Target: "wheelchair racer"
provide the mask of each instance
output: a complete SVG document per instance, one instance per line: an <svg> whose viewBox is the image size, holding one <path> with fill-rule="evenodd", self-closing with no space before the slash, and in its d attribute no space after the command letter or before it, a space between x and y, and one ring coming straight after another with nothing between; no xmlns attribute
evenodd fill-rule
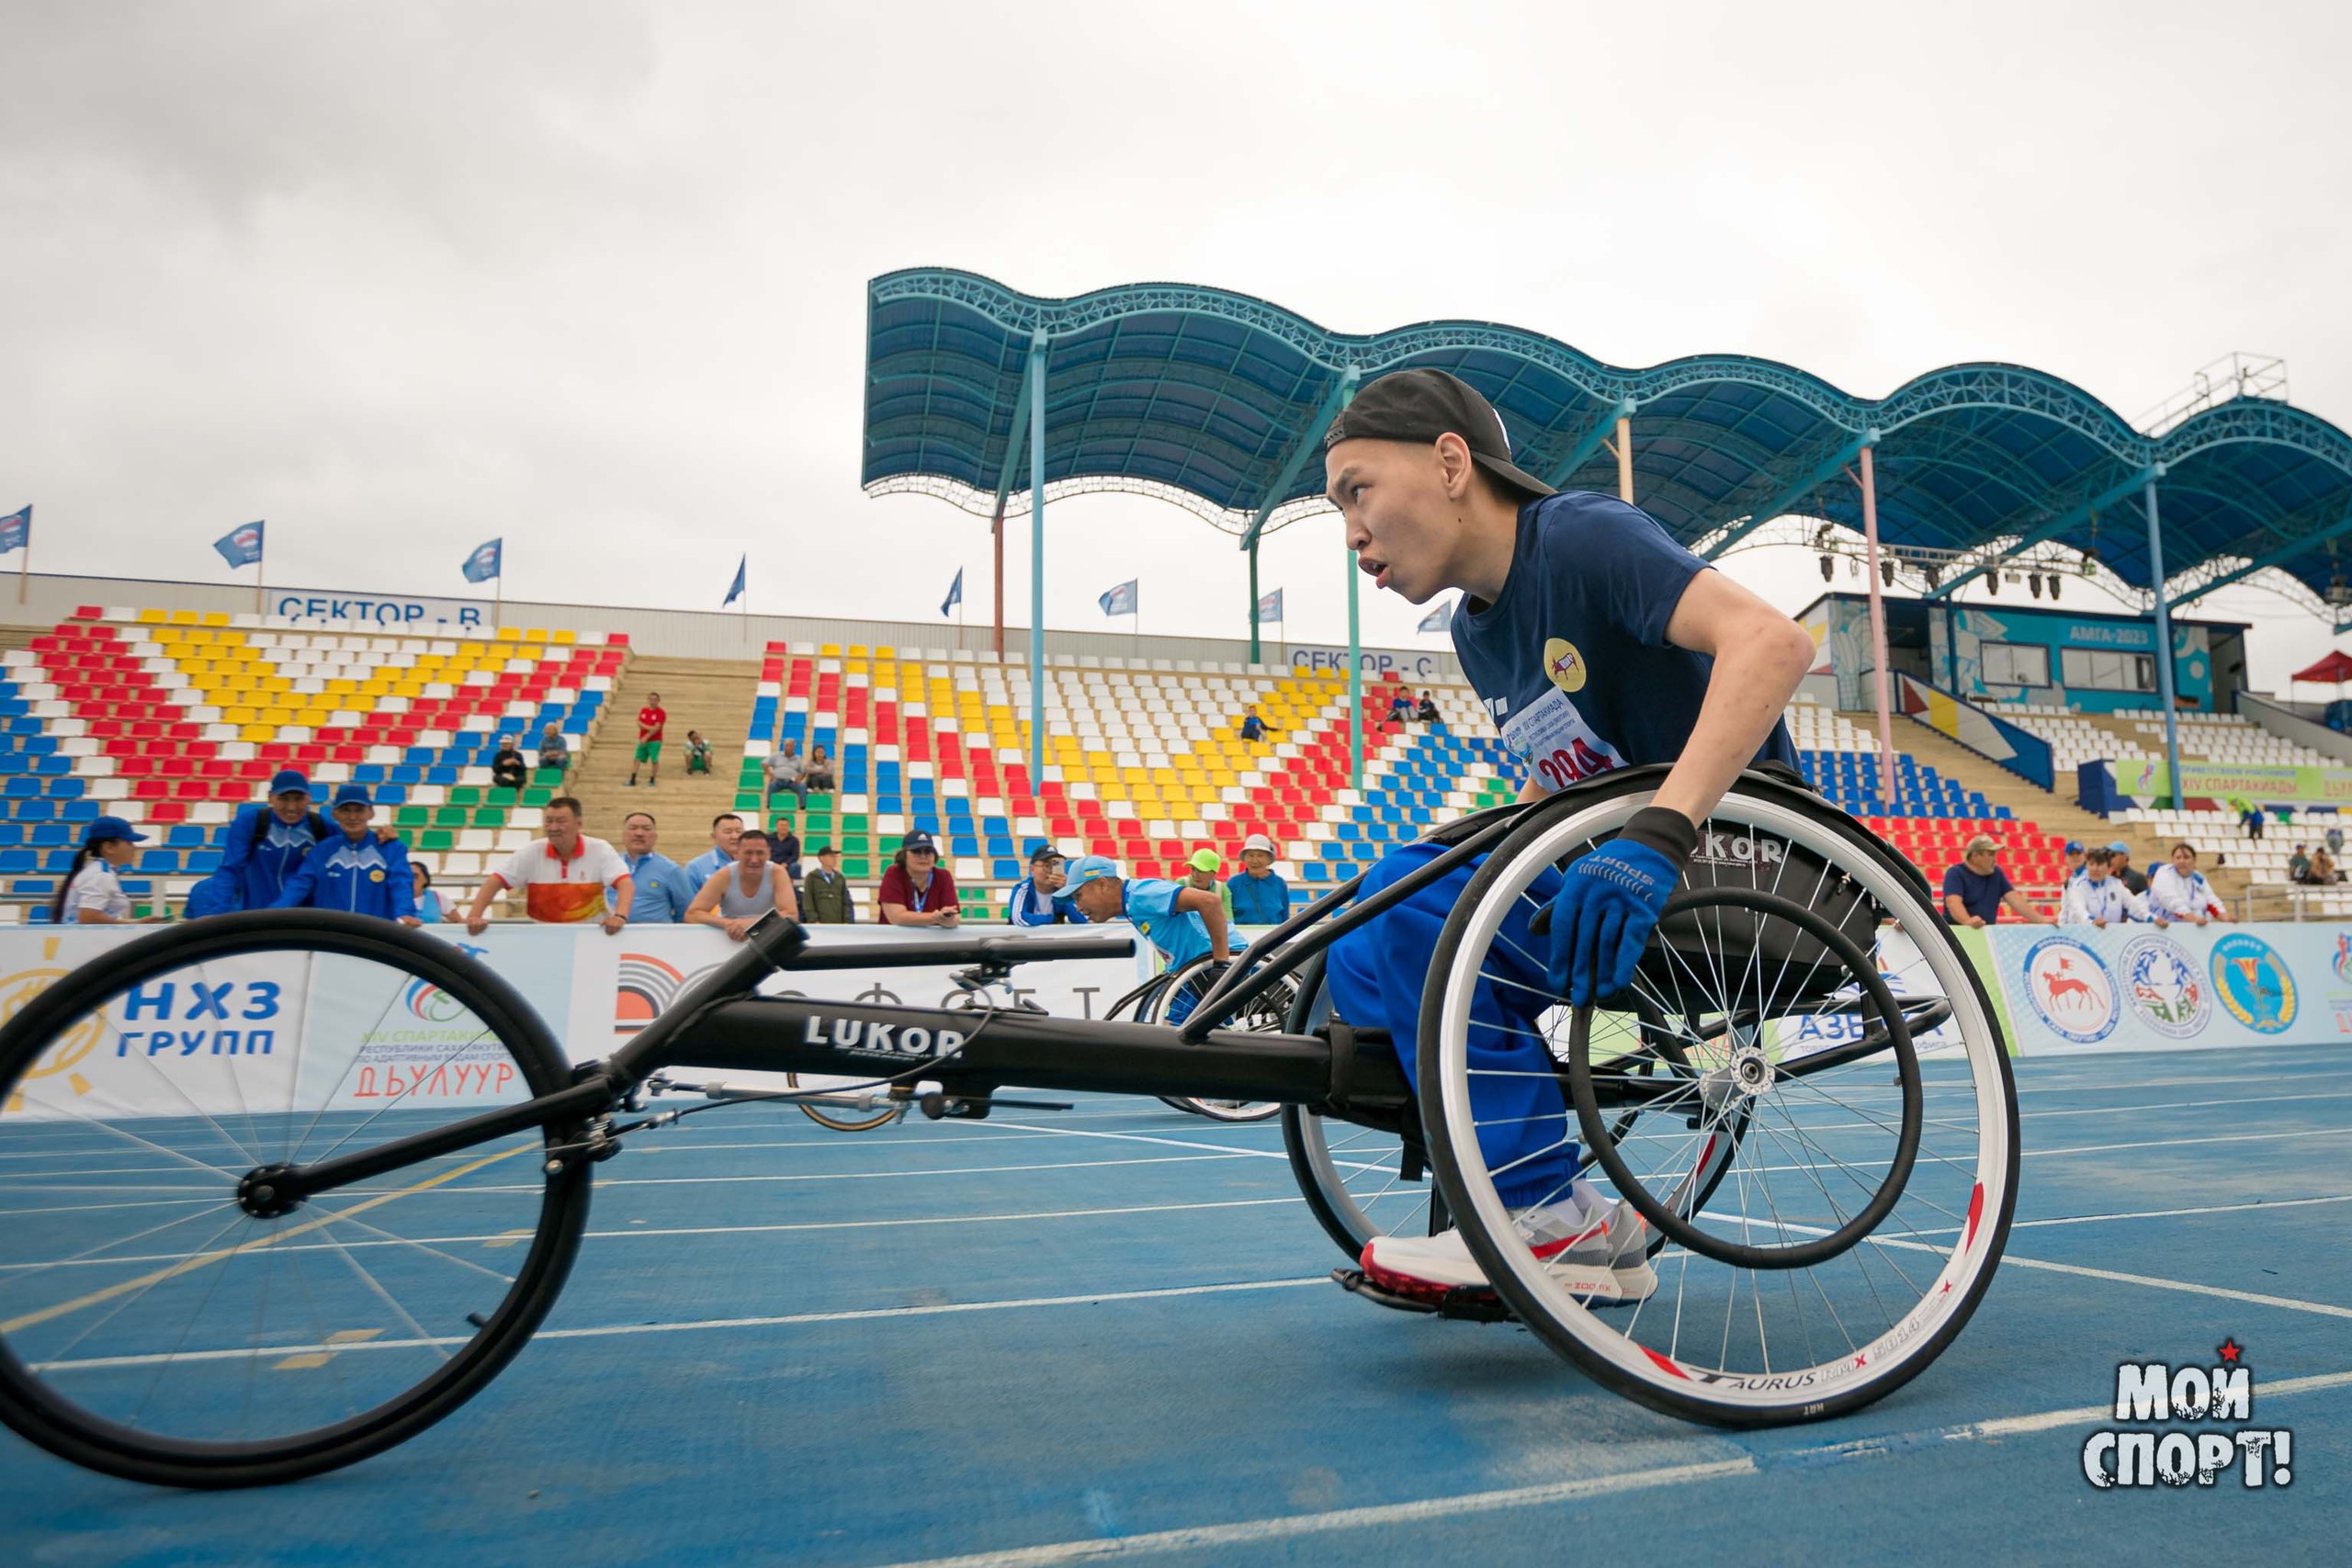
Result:
<svg viewBox="0 0 2352 1568"><path fill-rule="evenodd" d="M1169 973L1204 954L1225 954L1228 950L1228 929L1220 893L1161 878L1122 878L1115 862L1104 856L1086 855L1070 863L1066 885L1055 896L1057 901L1071 905L1091 924L1125 919L1152 944ZM1172 1003L1165 1021L1178 1024L1188 1014L1199 993L1189 991Z"/></svg>
<svg viewBox="0 0 2352 1568"><path fill-rule="evenodd" d="M1643 1300L1657 1287L1639 1213L1583 1180L1553 1059L1535 1021L1560 1000L1588 1006L1625 988L1710 812L1744 768L1770 765L1795 780L1795 752L1781 713L1816 656L1812 637L1793 621L1677 545L1649 515L1611 496L1555 491L1511 463L1507 433L1493 407L1465 382L1434 368L1396 371L1367 384L1324 434L1327 485L1362 571L1413 604L1460 590L1452 632L1463 669L1528 776L1520 799L1532 800L1623 765L1671 764L1654 798L1613 839L1530 889L1552 912L1548 935L1531 932L1529 907L1508 919L1472 1002L1471 1099L1484 1160L1530 1249L1572 1291L1600 1302ZM1424 980L1442 927L1475 871L1466 865L1335 942L1327 970L1334 1010L1351 1025L1386 1030L1408 1079L1418 1074L1418 1021ZM1420 1303L1489 1285L1457 1229L1436 1236L1379 1236L1361 1258L1371 1293ZM1396 850L1367 874L1361 897L1385 887L1442 852L1419 843Z"/></svg>

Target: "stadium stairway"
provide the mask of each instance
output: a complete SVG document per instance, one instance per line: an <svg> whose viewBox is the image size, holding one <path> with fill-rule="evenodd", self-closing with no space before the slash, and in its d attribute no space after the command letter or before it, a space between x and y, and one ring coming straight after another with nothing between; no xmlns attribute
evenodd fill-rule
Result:
<svg viewBox="0 0 2352 1568"><path fill-rule="evenodd" d="M710 818L736 807L736 771L749 732L760 665L755 661L639 656L631 660L610 697L609 718L592 743L576 755L567 784L587 810L586 832L619 844L622 818L635 809L653 813L661 832L660 850L683 863L707 847ZM628 786L635 744L637 711L658 691L668 714L659 786L650 785L642 770L636 789ZM685 772L687 730L698 730L711 745L714 773L690 775ZM762 820L747 813L749 826Z"/></svg>
<svg viewBox="0 0 2352 1568"><path fill-rule="evenodd" d="M2082 809L2072 798L2073 780L2059 779L2063 793L2046 791L1917 720L1899 720L1894 735L1899 748L1969 789L1980 791L1991 801L2010 807L2017 817L2032 820L2047 832L2094 846L2120 840L2131 845L2134 865L2143 871L2165 857L2172 843L2150 833L2143 825L2108 819ZM2245 880L2243 873L2225 866L2210 874L2222 897L2234 907L2245 896ZM1874 728L1875 714L1852 712L1844 716L1859 727Z"/></svg>

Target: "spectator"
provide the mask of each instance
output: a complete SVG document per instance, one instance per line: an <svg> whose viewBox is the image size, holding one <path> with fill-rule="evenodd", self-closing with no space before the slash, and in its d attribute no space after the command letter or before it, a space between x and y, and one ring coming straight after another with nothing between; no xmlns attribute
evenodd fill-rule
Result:
<svg viewBox="0 0 2352 1568"><path fill-rule="evenodd" d="M545 726L538 749L537 762L539 767L564 770L568 769L570 761L570 750L568 742L554 722L549 722Z"/></svg>
<svg viewBox="0 0 2352 1568"><path fill-rule="evenodd" d="M838 789L837 778L826 748L820 745L811 749L804 781L809 792L831 794Z"/></svg>
<svg viewBox="0 0 2352 1568"><path fill-rule="evenodd" d="M701 886L673 860L658 852L658 822L650 813L637 810L624 817L622 830L623 861L635 885L628 919L631 925L679 923Z"/></svg>
<svg viewBox="0 0 2352 1568"><path fill-rule="evenodd" d="M546 838L532 841L488 876L478 889L465 921L469 933L479 935L486 927L490 903L508 887L523 887L528 919L550 923L597 922L607 934L617 934L627 923L634 891L633 878L625 861L609 842L582 834L582 807L576 797L557 796L542 811ZM607 905L606 886L614 889L614 901Z"/></svg>
<svg viewBox="0 0 2352 1568"><path fill-rule="evenodd" d="M445 917L438 895L433 890L430 872L423 862L412 860L410 863L413 884L413 896L418 919L421 924L444 923Z"/></svg>
<svg viewBox="0 0 2352 1568"><path fill-rule="evenodd" d="M1396 691L1390 705L1390 717L1401 726L1415 719L1418 709L1411 694L1408 689L1400 686Z"/></svg>
<svg viewBox="0 0 2352 1568"><path fill-rule="evenodd" d="M880 883L877 897L877 919L890 925L954 928L961 919L954 875L939 863L935 841L928 831L918 829L908 833Z"/></svg>
<svg viewBox="0 0 2352 1568"><path fill-rule="evenodd" d="M1165 879L1123 879L1115 863L1102 856L1085 856L1073 864L1069 881L1058 897L1078 905L1090 920L1099 923L1125 919L1150 942L1165 966L1171 970L1203 955L1217 955L1227 951L1230 939L1220 901L1211 892ZM1167 1022L1180 1023L1197 997L1188 992L1168 1010Z"/></svg>
<svg viewBox="0 0 2352 1568"><path fill-rule="evenodd" d="M512 735L502 735L491 763L492 787L520 792L527 785L528 764Z"/></svg>
<svg viewBox="0 0 2352 1568"><path fill-rule="evenodd" d="M2343 855L2344 834L2340 826L2332 825L2325 829L2323 837L2329 852L2339 859Z"/></svg>
<svg viewBox="0 0 2352 1568"><path fill-rule="evenodd" d="M638 766L650 764L649 787L658 786L659 761L666 727L666 711L662 705L659 692L649 692L646 705L640 708L637 716L637 739L628 786L636 787Z"/></svg>
<svg viewBox="0 0 2352 1568"><path fill-rule="evenodd" d="M710 833L710 848L687 863L684 869L696 891L719 866L732 863L736 845L743 828L742 818L733 813L723 813L713 818Z"/></svg>
<svg viewBox="0 0 2352 1568"><path fill-rule="evenodd" d="M1425 688L1421 693L1415 717L1421 723L1434 727L1440 723L1440 713L1431 693Z"/></svg>
<svg viewBox="0 0 2352 1568"><path fill-rule="evenodd" d="M1245 840L1241 852L1242 874L1228 880L1227 886L1230 916L1243 925L1274 925L1289 918L1291 896L1285 880L1272 871L1277 848L1267 835L1252 834Z"/></svg>
<svg viewBox="0 0 2352 1568"><path fill-rule="evenodd" d="M1214 891L1218 895L1220 908L1225 917L1232 950L1238 953L1245 945L1232 930L1234 924L1232 894L1229 883L1220 882L1216 874L1224 865L1215 849L1204 848L1194 852L1188 859L1190 873L1184 885L1194 891Z"/></svg>
<svg viewBox="0 0 2352 1568"><path fill-rule="evenodd" d="M2113 853L2106 849L2088 851L2083 874L2068 883L2061 904L2061 924L2088 924L2103 929L2110 924L2149 920L2151 913L2144 897L2132 894L2111 874ZM2159 926L2168 923L2160 918L2155 921Z"/></svg>
<svg viewBox="0 0 2352 1568"><path fill-rule="evenodd" d="M773 858L784 867L786 875L797 888L802 877L802 842L788 821L779 829L773 824L769 829Z"/></svg>
<svg viewBox="0 0 2352 1568"><path fill-rule="evenodd" d="M771 912L790 919L798 919L798 903L793 884L772 857L770 835L756 829L741 834L733 864L715 873L695 897L686 913L686 921L718 927L734 941L744 941L753 925Z"/></svg>
<svg viewBox="0 0 2352 1568"><path fill-rule="evenodd" d="M713 772L711 750L707 740L695 730L690 728L687 734L686 773L690 775L697 773L708 774Z"/></svg>
<svg viewBox="0 0 2352 1568"><path fill-rule="evenodd" d="M1240 738L1247 742L1255 742L1262 739L1267 733L1267 728L1255 705L1248 709L1245 718L1240 728Z"/></svg>
<svg viewBox="0 0 2352 1568"><path fill-rule="evenodd" d="M1988 835L1978 835L1968 843L1962 862L1949 868L1941 884L1946 917L1954 927L1981 928L1994 923L2003 904L2028 923L2051 923L2027 904L1996 862L1998 842Z"/></svg>
<svg viewBox="0 0 2352 1568"><path fill-rule="evenodd" d="M2310 846L2306 843L2297 843L2286 864L2286 870L2289 880L2293 883L2304 882L2311 863L2309 852Z"/></svg>
<svg viewBox="0 0 2352 1568"><path fill-rule="evenodd" d="M280 770L271 780L268 801L241 806L221 839L221 865L191 891L186 907L189 918L273 907L286 879L300 867L312 848L334 831L326 820L313 810L308 780L300 771Z"/></svg>
<svg viewBox="0 0 2352 1568"><path fill-rule="evenodd" d="M85 830L82 846L75 852L64 883L51 901L50 912L53 923L99 924L152 923L161 918L155 914L133 919L130 898L121 887L116 872L130 863L137 852L134 845L147 839L120 817L106 816L94 819Z"/></svg>
<svg viewBox="0 0 2352 1568"><path fill-rule="evenodd" d="M2063 877L2064 885L2069 886L2084 874L2086 862L2086 850L2080 841L2069 840L2064 846L2064 871Z"/></svg>
<svg viewBox="0 0 2352 1568"><path fill-rule="evenodd" d="M766 799L772 804L776 794L788 790L795 794L798 806L805 809L808 788L805 776L808 766L798 753L797 740L786 739L779 750L771 753L764 764L767 782Z"/></svg>
<svg viewBox="0 0 2352 1568"><path fill-rule="evenodd" d="M2335 859L2324 846L2309 858L2305 874L2300 880L2313 886L2323 886L2344 880L2344 874L2337 868Z"/></svg>
<svg viewBox="0 0 2352 1568"><path fill-rule="evenodd" d="M2227 919L2225 908L2196 867L2197 851L2185 842L2175 845L2167 864L2158 868L2149 879L2149 899L2155 912L2166 919L2201 926L2213 919Z"/></svg>
<svg viewBox="0 0 2352 1568"><path fill-rule="evenodd" d="M2129 892L2144 897L2150 891L2145 874L2131 868L2129 845L2120 840L2107 846L2112 856L2112 874L2123 883Z"/></svg>
<svg viewBox="0 0 2352 1568"><path fill-rule="evenodd" d="M2264 812L2258 804L2241 802L2242 808L2240 818L2249 840L2259 840L2263 838L2265 820Z"/></svg>
<svg viewBox="0 0 2352 1568"><path fill-rule="evenodd" d="M1028 875L1014 885L1008 898L1008 919L1015 927L1033 927L1065 922L1085 923L1085 917L1056 897L1065 883L1066 858L1057 847L1042 840L1032 847L1028 863Z"/></svg>
<svg viewBox="0 0 2352 1568"><path fill-rule="evenodd" d="M851 923L855 919L854 893L841 871L841 852L830 843L819 846L814 854L819 867L807 874L802 886L801 918L805 923Z"/></svg>
<svg viewBox="0 0 2352 1568"><path fill-rule="evenodd" d="M274 907L325 908L392 919L413 928L423 923L415 912L414 887L404 844L396 839L379 840L371 830L373 809L367 785L348 782L338 788L332 809L337 831L315 845L299 871L287 878Z"/></svg>

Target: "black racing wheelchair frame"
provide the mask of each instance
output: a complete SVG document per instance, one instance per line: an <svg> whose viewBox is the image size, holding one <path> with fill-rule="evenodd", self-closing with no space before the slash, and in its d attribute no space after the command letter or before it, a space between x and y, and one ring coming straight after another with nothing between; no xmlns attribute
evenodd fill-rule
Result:
<svg viewBox="0 0 2352 1568"><path fill-rule="evenodd" d="M598 1158L615 1150L608 1117L629 1107L638 1087L665 1068L776 1072L881 1080L908 1094L918 1080L940 1084L934 1115L985 1118L1001 1085L1145 1096L1282 1101L1393 1128L1413 1098L1393 1051L1334 1050L1331 1037L1218 1029L1216 1023L1303 969L1339 940L1503 843L1532 813L1562 810L1577 802L1573 789L1534 802L1507 804L1436 827L1427 838L1443 851L1359 902L1362 875L1342 884L1262 935L1232 963L1180 1026L1060 1019L1024 1007L923 1008L755 995L770 976L888 966L968 964L961 978L974 993L1031 960L1132 957L1133 938L991 936L923 945L851 942L811 946L799 924L774 914L761 919L736 953L606 1060L582 1065L571 1088L315 1164L256 1170L248 1180L281 1213L311 1197L530 1128L579 1122L586 1129L575 1152ZM1674 1092L1672 1082L1618 1077L1592 1085L1591 1097L1604 1109L1640 1106ZM1815 1074L1887 1050L1894 1043L1885 1028L1806 1058L1788 1073ZM1922 1032L1949 1014L1947 1003L1905 1001L1892 1030ZM1744 774L1743 791L1805 799L1805 794L1764 774Z"/></svg>

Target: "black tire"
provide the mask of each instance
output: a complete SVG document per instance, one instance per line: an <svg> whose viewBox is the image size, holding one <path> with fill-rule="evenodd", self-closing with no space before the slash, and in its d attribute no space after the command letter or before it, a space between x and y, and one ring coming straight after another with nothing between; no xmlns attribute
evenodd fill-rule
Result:
<svg viewBox="0 0 2352 1568"><path fill-rule="evenodd" d="M1419 1040L1424 1132L1441 1194L1463 1227L1470 1250L1515 1314L1568 1360L1612 1392L1679 1417L1737 1429L1827 1418L1863 1407L1917 1377L1965 1326L1988 1287L2006 1244L2017 1198L2019 1148L2014 1081L1997 1020L1973 968L1936 914L1931 895L1915 869L1851 819L1806 793L1745 774L1717 814L1745 810L1768 831L1804 831L1837 885L1814 884L1842 898L1868 884L1860 914L1888 913L1917 945L1917 964L1942 982L1961 1043L1979 1150L1960 1235L1943 1266L1944 1281L1860 1347L1871 1359L1866 1370L1848 1374L1834 1357L1817 1381L1693 1368L1634 1338L1645 1304L1599 1313L1544 1284L1544 1270L1510 1230L1475 1138L1466 1159L1448 1129L1473 1123L1442 1057L1459 1050L1460 1026L1446 1019L1448 978L1460 969L1475 927L1491 926L1513 883L1550 863L1561 846L1597 841L1655 789L1657 773L1609 776L1541 802L1480 867L1445 927L1432 958ZM1589 813L1594 826L1571 828L1562 818ZM1631 1310L1637 1326L1614 1328Z"/></svg>
<svg viewBox="0 0 2352 1568"><path fill-rule="evenodd" d="M482 1190L519 1195L510 1204L519 1214L538 1192L527 1248L512 1276L469 1262L466 1267L511 1282L457 1351L413 1383L331 1425L236 1441L196 1440L114 1420L85 1407L18 1357L17 1321L0 1322L0 1420L34 1443L82 1466L134 1481L183 1487L229 1488L286 1482L347 1465L412 1438L461 1405L508 1364L546 1315L573 1261L589 1211L589 1160L574 1157L521 1184ZM321 954L381 965L446 993L512 1061L524 1081L514 1097L552 1094L572 1077L543 1021L506 981L451 944L379 919L305 908L209 917L141 938L62 976L0 1028L0 1104L17 1107L19 1091L51 1044L104 1014L92 1012L128 988L209 963L255 955L311 954L312 975ZM574 1139L580 1128L548 1127L516 1152ZM324 1208L305 1222L300 1208L286 1219L316 1232L334 1223ZM289 1096L286 1124L306 1113ZM322 1107L343 1089L340 1078L327 1087ZM252 1246L256 1252L286 1238L275 1235ZM217 1260L195 1252L191 1269ZM446 1176L406 1190L413 1193L449 1179ZM300 1081L299 1052L289 1081ZM243 1255L243 1242L220 1256Z"/></svg>

